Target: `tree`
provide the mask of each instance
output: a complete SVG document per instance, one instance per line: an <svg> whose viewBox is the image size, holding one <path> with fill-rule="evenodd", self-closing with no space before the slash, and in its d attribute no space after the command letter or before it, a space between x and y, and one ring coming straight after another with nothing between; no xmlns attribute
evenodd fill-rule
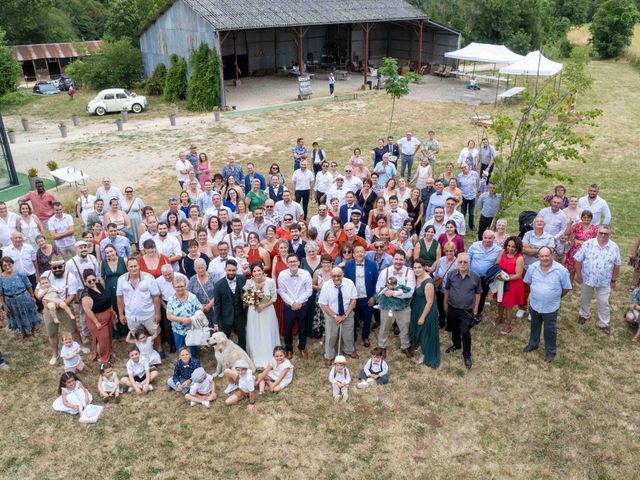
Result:
<svg viewBox="0 0 640 480"><path fill-rule="evenodd" d="M178 100L185 100L187 97L188 84L187 79L187 65L186 60L175 54L170 54L170 67L167 72L164 91L165 100L169 102L174 102Z"/></svg>
<svg viewBox="0 0 640 480"><path fill-rule="evenodd" d="M207 44L202 42L197 50L193 51L190 60L192 68L192 75L189 81L188 93L189 101L187 107L188 109L198 111L211 111L220 104L220 65L218 56L215 50L211 50Z"/></svg>
<svg viewBox="0 0 640 480"><path fill-rule="evenodd" d="M564 74L564 90L557 90L549 83L532 96L527 97L527 105L522 109L518 122L504 114L495 115L490 130L495 134L497 155L495 160L496 168L492 178L502 196L499 216L518 202L527 190L527 179L536 175L563 180L568 180L550 167L553 163L562 160L581 159L581 150L589 149L592 138L585 127L596 127L595 120L602 113L598 108L575 115L567 111L570 99L578 93L584 92L591 84L591 80L586 73L587 58L577 48Z"/></svg>
<svg viewBox="0 0 640 480"><path fill-rule="evenodd" d="M20 64L17 62L14 51L6 46L5 41L5 32L0 28L0 97L7 93L16 91L19 83L19 76L21 71Z"/></svg>
<svg viewBox="0 0 640 480"><path fill-rule="evenodd" d="M635 23L638 19L638 11L634 3L630 0L606 0L596 11L594 15L590 30L592 34L592 42L595 49L602 58L613 58L619 56L625 48L629 46L633 35Z"/></svg>
<svg viewBox="0 0 640 480"><path fill-rule="evenodd" d="M159 63L155 68L150 78L148 79L146 87L147 87L147 94L157 96L163 95L166 79L167 71L166 67L163 63Z"/></svg>
<svg viewBox="0 0 640 480"><path fill-rule="evenodd" d="M142 22L142 15L137 1L123 0L113 0L110 5L107 20L105 26L105 35L113 39L119 39L124 38L133 39L137 37L140 26Z"/></svg>
<svg viewBox="0 0 640 480"><path fill-rule="evenodd" d="M401 98L409 94L409 83L419 81L421 76L413 72L408 72L406 75L402 76L398 73L398 66L397 59L390 57L383 57L383 65L379 70L379 75L387 78L384 82L385 91L392 97L392 106L388 130L390 133L395 109L396 99Z"/></svg>

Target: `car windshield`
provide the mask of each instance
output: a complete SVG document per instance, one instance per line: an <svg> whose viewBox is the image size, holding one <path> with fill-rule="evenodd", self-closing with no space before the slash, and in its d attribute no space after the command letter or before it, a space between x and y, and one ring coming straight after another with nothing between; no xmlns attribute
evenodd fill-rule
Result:
<svg viewBox="0 0 640 480"><path fill-rule="evenodd" d="M39 86L40 90L44 92L45 91L57 91L58 89L57 87L51 84L42 84L40 85Z"/></svg>
<svg viewBox="0 0 640 480"><path fill-rule="evenodd" d="M131 97L131 95L129 91L125 89L124 92L128 97Z"/></svg>

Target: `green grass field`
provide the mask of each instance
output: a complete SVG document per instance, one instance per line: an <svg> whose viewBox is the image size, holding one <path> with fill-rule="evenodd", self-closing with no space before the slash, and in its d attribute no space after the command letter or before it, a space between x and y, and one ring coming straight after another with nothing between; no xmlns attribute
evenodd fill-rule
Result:
<svg viewBox="0 0 640 480"><path fill-rule="evenodd" d="M46 366L49 357L44 336L24 341L4 330L0 332L0 350L10 352L11 372L0 374L0 478L34 479L99 476L106 479L240 478L457 479L638 479L640 411L637 407L637 346L629 341L634 333L623 324L622 314L628 300L630 268L625 266L612 300L612 335L606 338L593 324L576 325L578 296L572 292L563 302L559 324L559 353L555 364L544 363L542 351L522 355L529 329L528 321L515 321L513 334L503 339L490 324L496 308L485 309L485 321L473 331L474 368L466 372L460 356L444 354L438 371L416 366L400 355L397 338L390 348L391 383L385 387L355 392L346 405L333 405L320 347L313 344L308 362L294 357L295 380L281 395L259 398L255 412L249 415L245 407L226 408L219 399L210 410L189 407L188 402L161 386L144 399L127 395L118 406L109 404L98 424L85 427L69 416L54 414L51 409L61 369ZM290 174L290 147L297 136L319 140L330 158L344 163L356 145L367 151L386 130L391 101L381 94L355 100L286 111L275 111L230 117L216 126L177 132L170 138L158 138L156 148L171 148L194 140L212 152L222 152L235 141L251 147L243 158L254 160L262 169L275 160ZM596 106L603 109L591 151L584 153L584 162L561 162L553 167L573 177L567 193L583 196L589 183L597 182L613 211L614 240L620 244L624 259L639 232L637 217L640 205L637 189L637 125L640 118L639 73L625 62L595 62L589 68L595 80L592 92L578 99L578 110ZM399 101L396 108L395 135L410 129L420 138L433 128L443 145L442 160L453 160L468 139L481 135L469 122L470 115L492 113L493 107ZM147 203L160 207L176 186L171 168L141 182L138 192ZM552 190L549 180L534 178L528 181L523 205L509 211L509 231L516 232L518 211L543 207L541 197ZM117 342L116 372L124 372L125 346ZM171 374L173 356L160 368L162 383ZM96 372L80 376L95 394ZM208 372L214 367L211 351L200 356ZM365 359L348 363L355 374ZM515 113L518 104L506 108ZM219 394L225 385L216 383Z"/></svg>

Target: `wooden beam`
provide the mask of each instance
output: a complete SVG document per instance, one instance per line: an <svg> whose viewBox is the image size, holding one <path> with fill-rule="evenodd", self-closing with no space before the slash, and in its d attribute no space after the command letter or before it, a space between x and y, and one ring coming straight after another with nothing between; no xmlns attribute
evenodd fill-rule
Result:
<svg viewBox="0 0 640 480"><path fill-rule="evenodd" d="M296 28L296 41L298 49L298 60L300 75L303 75L305 70L304 65L304 54L303 39L306 32L302 26Z"/></svg>
<svg viewBox="0 0 640 480"><path fill-rule="evenodd" d="M423 38L423 30L424 20L420 20L419 22L418 41L418 55L417 68L418 74L420 70L422 65L422 60Z"/></svg>
<svg viewBox="0 0 640 480"><path fill-rule="evenodd" d="M369 50L369 33L372 27L369 23L362 23L362 27L364 31L364 85L367 86L368 76L368 72Z"/></svg>

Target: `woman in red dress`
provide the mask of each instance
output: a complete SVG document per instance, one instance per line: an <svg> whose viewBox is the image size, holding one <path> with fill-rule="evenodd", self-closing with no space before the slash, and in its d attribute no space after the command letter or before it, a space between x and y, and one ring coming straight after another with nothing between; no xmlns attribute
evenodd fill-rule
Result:
<svg viewBox="0 0 640 480"><path fill-rule="evenodd" d="M140 271L151 274L156 279L162 275L161 270L162 266L166 264L172 264L167 256L158 253L155 243L152 239L146 239L143 244L144 254L139 258Z"/></svg>
<svg viewBox="0 0 640 480"><path fill-rule="evenodd" d="M576 269L574 255L585 241L596 237L597 235L598 226L592 223L593 214L588 210L584 210L581 214L581 222L573 223L570 218L565 234L571 242L571 246L568 250L564 265L570 271L570 279L573 284Z"/></svg>
<svg viewBox="0 0 640 480"><path fill-rule="evenodd" d="M524 269L524 259L522 253L522 242L520 237L512 236L506 239L504 249L499 255L496 261L503 271L509 275L508 281L508 291L504 292L502 300L497 302L497 294L494 294L494 299L498 305L498 317L494 325L505 323L499 335L508 335L512 330L513 309L524 302L524 285L523 281Z"/></svg>
<svg viewBox="0 0 640 480"><path fill-rule="evenodd" d="M283 239L276 244L278 251L278 255L274 257L272 265L272 274L271 278L276 282L276 288L278 288L278 277L281 272L287 269L287 259L289 246L288 241ZM279 330L281 336L284 335L284 319L283 315L284 311L284 303L279 294L274 306L278 320Z"/></svg>
<svg viewBox="0 0 640 480"><path fill-rule="evenodd" d="M267 250L260 246L260 240L258 234L255 232L250 232L247 237L248 247L246 247L247 259L250 265L258 262L262 262L264 273L267 274L271 271L271 256Z"/></svg>

